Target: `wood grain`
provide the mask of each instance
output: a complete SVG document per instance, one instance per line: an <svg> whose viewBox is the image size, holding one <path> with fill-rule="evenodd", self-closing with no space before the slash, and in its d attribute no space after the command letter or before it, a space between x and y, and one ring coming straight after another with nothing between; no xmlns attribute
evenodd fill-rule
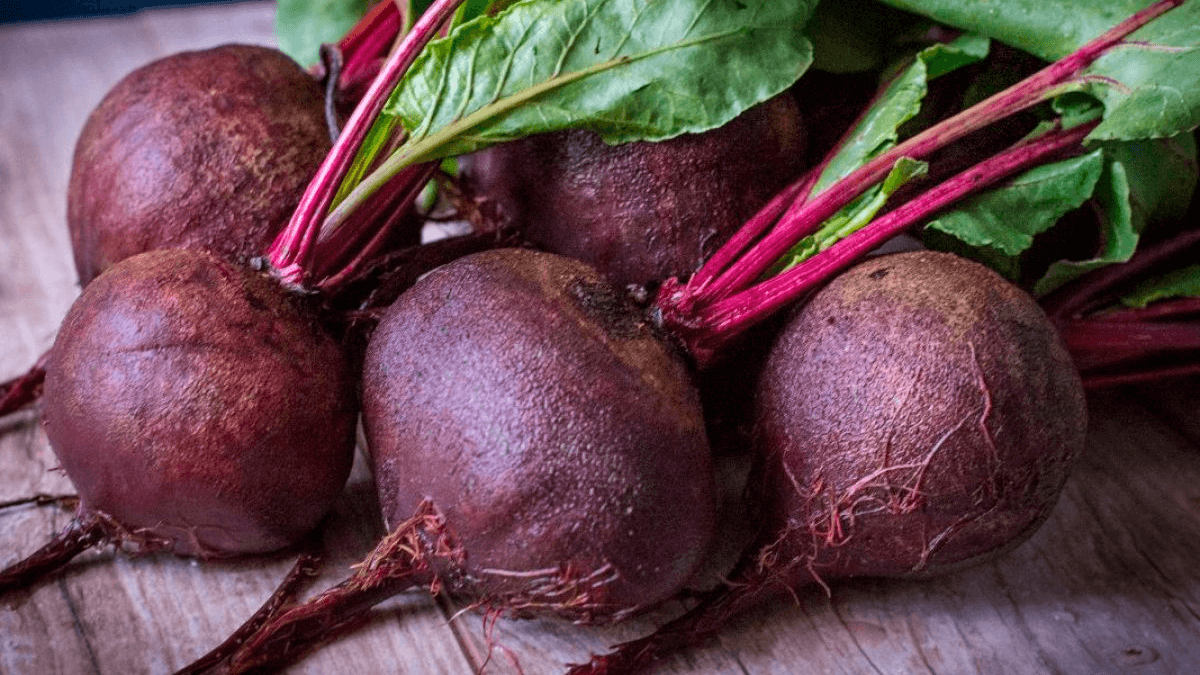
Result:
<svg viewBox="0 0 1200 675"><path fill-rule="evenodd" d="M800 590L793 601L775 603L738 618L718 640L663 662L657 672L765 674L1017 673L1166 675L1200 671L1200 383L1188 380L1157 386L1099 392L1092 396L1089 449L1048 522L1032 539L1001 559L945 578L922 581L862 580ZM156 10L120 18L0 25L0 379L22 372L52 342L56 326L77 293L64 219L66 183L74 140L88 112L123 74L151 59L174 51L236 41L273 44L273 3L248 3ZM133 559L96 551L28 591L0 598L0 675L167 674L208 650L258 607L292 563L287 552L258 559L204 565L166 555ZM624 625L598 629L545 621L499 621L489 632L481 616L412 592L379 606L365 624L293 666L293 673L475 673L555 673L616 641L638 636L680 609L673 605ZM33 410L0 419L0 501L34 494L69 492ZM312 592L335 582L382 534L368 472L361 458L325 536L332 557ZM69 521L70 513L50 505L0 509L0 565L16 560Z"/></svg>

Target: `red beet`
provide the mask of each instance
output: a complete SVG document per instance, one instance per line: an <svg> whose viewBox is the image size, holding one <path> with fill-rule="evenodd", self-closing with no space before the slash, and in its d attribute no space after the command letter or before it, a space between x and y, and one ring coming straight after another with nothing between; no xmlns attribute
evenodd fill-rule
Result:
<svg viewBox="0 0 1200 675"><path fill-rule="evenodd" d="M276 49L246 45L226 45L206 50L177 53L140 67L119 80L90 115L76 144L69 186L67 218L79 281L85 285L113 263L134 254L158 248L202 248L239 262L261 254L289 218L305 188L331 146L320 87L304 69Z"/></svg>
<svg viewBox="0 0 1200 675"><path fill-rule="evenodd" d="M68 312L52 350L44 394L46 432L57 457L82 499L75 529L89 529L92 541L107 539L135 550L164 550L201 558L265 552L292 544L317 525L340 493L351 465L357 408L353 380L339 345L323 333L308 311L275 282L207 252L164 249L126 258L90 283Z"/></svg>
<svg viewBox="0 0 1200 675"><path fill-rule="evenodd" d="M426 499L444 514L446 526L462 544L472 592L503 609L519 610L524 603L575 618L603 621L665 599L686 581L706 550L713 528L713 478L699 404L683 362L669 350L633 307L586 265L554 255L510 249L473 255L441 268L400 298L387 313L369 344L364 377L364 421L386 520L392 527L412 516ZM590 583L564 595L556 595L574 576Z"/></svg>
<svg viewBox="0 0 1200 675"><path fill-rule="evenodd" d="M758 440L767 459L775 522L800 524L779 541L795 581L852 576L900 576L943 572L1007 548L1025 539L1049 513L1086 436L1086 404L1079 378L1056 331L1032 298L985 267L947 253L913 252L870 259L834 280L798 313L775 343L759 381Z"/></svg>
<svg viewBox="0 0 1200 675"><path fill-rule="evenodd" d="M656 283L672 276L685 277L699 267L742 223L801 172L804 160L804 133L798 107L789 93L750 109L723 127L699 134L689 134L660 142L635 142L609 147L597 134L581 129L533 136L489 148L464 160L464 182L479 199L490 200L532 243L548 251L587 261L619 285Z"/></svg>
<svg viewBox="0 0 1200 675"><path fill-rule="evenodd" d="M682 648L711 636L735 613L767 596L807 584L858 576L912 577L944 573L993 557L1025 540L1048 515L1085 440L1086 403L1078 374L1052 324L1031 297L981 265L945 253L911 252L873 258L838 276L792 316L774 342L758 380L756 431L759 457L750 492L763 495L761 536L732 578L733 582L688 614L649 637L635 641L572 671L576 674L634 672L670 649Z"/></svg>

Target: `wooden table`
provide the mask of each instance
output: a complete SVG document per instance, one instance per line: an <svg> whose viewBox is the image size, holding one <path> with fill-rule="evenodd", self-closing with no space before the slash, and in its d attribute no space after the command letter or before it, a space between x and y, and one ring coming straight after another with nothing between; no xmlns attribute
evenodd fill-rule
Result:
<svg viewBox="0 0 1200 675"><path fill-rule="evenodd" d="M801 591L794 602L781 602L740 618L715 643L663 664L661 673L1030 674L1034 673L1168 675L1200 671L1200 381L1186 381L1093 393L1089 448L1051 518L1033 539L999 560L949 577L919 582L863 580ZM57 325L77 292L64 221L66 185L73 144L86 116L108 88L133 67L171 52L233 41L272 44L272 2L154 10L126 17L0 26L0 379L22 372L52 341ZM203 565L167 555L130 559L103 552L86 554L53 579L0 600L0 675L170 673L211 648L261 603L292 563L287 556ZM546 621L501 621L488 637L480 617L414 592L381 605L363 627L295 665L295 673L473 673L488 659L486 672L554 673L617 640L642 634L660 615L601 631ZM0 502L36 493L71 492L70 483L59 473L34 409L0 420ZM325 540L334 555L315 588L326 587L369 550L381 531L368 474L360 461ZM68 521L71 514L54 507L25 506L0 510L0 565L31 551Z"/></svg>

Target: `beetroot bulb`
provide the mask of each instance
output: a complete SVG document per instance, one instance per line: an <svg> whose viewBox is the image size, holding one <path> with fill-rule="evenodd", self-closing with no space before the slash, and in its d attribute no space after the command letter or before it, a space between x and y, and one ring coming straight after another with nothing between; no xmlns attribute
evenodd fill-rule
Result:
<svg viewBox="0 0 1200 675"><path fill-rule="evenodd" d="M951 254L919 251L875 257L841 274L790 315L774 339L757 380L754 419L755 465L747 492L764 497L758 506L762 528L726 587L717 589L694 609L655 633L573 669L572 674L637 672L668 652L711 638L736 612L800 586L854 577L925 577L946 573L993 558L1027 539L1049 514L1085 441L1087 409L1080 378L1056 330L1034 299L986 267Z"/></svg>
<svg viewBox="0 0 1200 675"><path fill-rule="evenodd" d="M463 546L465 589L503 610L541 609L580 620L609 620L663 600L687 580L708 546L713 526L713 478L698 400L682 360L666 347L638 312L588 266L560 256L515 249L475 254L439 269L393 304L370 339L364 372L364 424L386 523L393 526L411 517L425 500L442 513L446 527Z"/></svg>
<svg viewBox="0 0 1200 675"><path fill-rule="evenodd" d="M787 470L768 472L779 499L772 507L778 523L806 509L817 515L787 540L801 546L791 558L804 561L798 576L902 576L940 573L997 553L1024 540L1048 514L1085 439L1087 407L1079 377L1056 331L1031 297L984 266L947 253L911 252L869 259L841 275L802 308L777 338L758 382L757 439L770 464ZM825 529L823 523L849 523L841 534ZM794 480L811 488L796 491Z"/></svg>
<svg viewBox="0 0 1200 675"><path fill-rule="evenodd" d="M88 546L107 541L134 552L165 551L202 559L268 552L294 544L322 521L347 479L352 461L357 410L354 380L340 345L317 324L313 311L273 280L204 250L156 250L126 258L93 280L70 308L51 350L43 402L46 433L60 464L80 495L79 511L72 524L43 550L0 574L0 590L20 585L60 565Z"/></svg>
<svg viewBox="0 0 1200 675"><path fill-rule="evenodd" d="M806 139L798 105L788 92L753 107L717 129L656 142L640 141L610 147L595 132L579 129L537 135L501 144L464 158L463 181L475 198L493 203L501 216L539 248L589 262L620 286L654 284L672 276L686 277L701 265L744 221L802 172Z"/></svg>
<svg viewBox="0 0 1200 675"><path fill-rule="evenodd" d="M84 286L109 266L130 255L158 248L201 248L242 263L261 253L288 221L305 188L331 147L321 89L311 75L280 51L266 47L230 44L205 50L180 52L148 63L127 74L106 95L88 117L75 148L68 190L67 219L77 273Z"/></svg>

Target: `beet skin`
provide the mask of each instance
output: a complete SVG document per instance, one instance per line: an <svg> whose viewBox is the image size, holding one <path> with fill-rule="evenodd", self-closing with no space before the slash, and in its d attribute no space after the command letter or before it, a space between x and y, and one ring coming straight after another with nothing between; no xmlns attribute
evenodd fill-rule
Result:
<svg viewBox="0 0 1200 675"><path fill-rule="evenodd" d="M351 465L357 409L353 381L340 347L274 281L206 252L163 249L124 259L92 282L69 310L52 349L44 393L46 431L57 457L81 496L81 512L99 513L124 533L122 544L151 549L164 547L177 553L202 558L269 551L289 545L318 524L342 490Z"/></svg>
<svg viewBox="0 0 1200 675"><path fill-rule="evenodd" d="M446 529L461 544L458 582L443 581L450 589L474 596L482 606L519 615L529 612L549 613L580 621L608 621L668 598L687 581L708 549L714 526L714 478L699 402L685 365L614 288L587 265L556 255L516 249L502 249L464 257L429 274L392 305L369 342L364 378L364 421L385 519L391 528L412 517L424 501L444 515Z"/></svg>
<svg viewBox="0 0 1200 675"><path fill-rule="evenodd" d="M763 550L760 562L793 581L854 576L905 576L941 573L1004 551L1027 538L1049 513L1086 438L1086 403L1079 377L1053 326L1032 298L982 265L945 253L909 252L870 259L836 278L798 311L775 342L759 380L757 433L764 459L776 539Z"/></svg>

